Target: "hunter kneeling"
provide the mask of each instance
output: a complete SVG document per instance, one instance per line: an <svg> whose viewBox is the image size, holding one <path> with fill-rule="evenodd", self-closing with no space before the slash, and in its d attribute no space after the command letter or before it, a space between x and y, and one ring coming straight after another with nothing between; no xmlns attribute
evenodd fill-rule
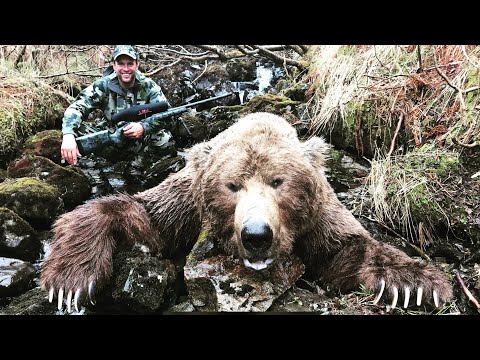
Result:
<svg viewBox="0 0 480 360"><path fill-rule="evenodd" d="M147 112L142 113L144 118L116 126L114 116L135 105L156 104L164 111L170 108L170 104L159 86L151 79L145 76L138 71L139 64L138 55L134 48L128 45L120 45L115 48L112 55L113 65L106 70L103 77L81 91L75 100L65 111L62 127L63 139L61 149L62 158L70 164L77 164L78 156L99 150L91 148L83 154L77 143L77 138L103 130L103 134L116 132L121 135L122 148L128 153L135 154L145 151L153 151L175 145L173 138L168 128L172 125L165 121L158 121ZM90 126L84 122L90 113L96 109L103 111L103 117L96 127ZM102 151L108 152L108 145L119 143L114 141L110 143L97 143L102 145Z"/></svg>

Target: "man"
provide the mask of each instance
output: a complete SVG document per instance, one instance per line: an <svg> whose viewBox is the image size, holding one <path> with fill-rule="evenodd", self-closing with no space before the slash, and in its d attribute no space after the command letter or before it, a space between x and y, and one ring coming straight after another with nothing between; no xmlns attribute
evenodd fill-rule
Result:
<svg viewBox="0 0 480 360"><path fill-rule="evenodd" d="M152 80L146 77L138 71L139 63L138 54L132 46L126 45L121 45L116 47L112 54L113 66L113 72L96 81L79 93L76 99L65 111L62 127L63 138L61 148L61 156L70 164L76 164L80 153L75 138L88 132L89 126L83 122L93 110L98 109L103 111L103 118L100 126L114 128L115 124L111 120L113 115L132 106L163 101L168 102L160 87ZM171 124L167 121L151 121L155 119L151 117L138 122L129 123L123 130L123 134L126 139L130 139L129 144L123 149L135 153L148 146L155 148L163 148L173 145L172 135L167 129Z"/></svg>

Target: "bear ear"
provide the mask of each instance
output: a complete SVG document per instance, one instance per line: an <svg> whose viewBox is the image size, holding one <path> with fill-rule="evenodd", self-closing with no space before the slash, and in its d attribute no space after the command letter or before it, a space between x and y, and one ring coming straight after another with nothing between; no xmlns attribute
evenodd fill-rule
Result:
<svg viewBox="0 0 480 360"><path fill-rule="evenodd" d="M304 150L305 155L313 166L324 166L326 161L328 158L328 153L332 145L327 144L323 138L314 136L301 144Z"/></svg>

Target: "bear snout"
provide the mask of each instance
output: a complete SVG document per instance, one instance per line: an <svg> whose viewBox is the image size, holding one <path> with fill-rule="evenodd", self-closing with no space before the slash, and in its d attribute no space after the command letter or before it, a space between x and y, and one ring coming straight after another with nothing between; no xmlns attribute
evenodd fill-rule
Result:
<svg viewBox="0 0 480 360"><path fill-rule="evenodd" d="M245 249L249 252L255 257L265 257L265 255L272 245L273 239L273 232L269 225L265 222L260 220L250 220L245 223L241 231L241 240L243 245Z"/></svg>

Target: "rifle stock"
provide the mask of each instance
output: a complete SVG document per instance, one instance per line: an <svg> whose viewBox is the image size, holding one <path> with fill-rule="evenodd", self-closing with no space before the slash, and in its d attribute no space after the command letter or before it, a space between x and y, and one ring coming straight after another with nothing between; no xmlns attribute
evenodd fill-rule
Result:
<svg viewBox="0 0 480 360"><path fill-rule="evenodd" d="M124 143L126 138L123 135L123 128L128 124L124 124L124 125L118 128L114 131L104 130L82 136L76 138L77 145L81 154L86 155L93 153L99 149L106 146L111 145L120 146Z"/></svg>
<svg viewBox="0 0 480 360"><path fill-rule="evenodd" d="M82 136L76 138L77 145L81 154L86 155L90 154L103 147L110 145L121 146L127 141L123 134L123 129L129 122L144 121L148 123L154 123L184 113L190 108L194 106L212 101L232 95L232 92L222 95L173 108L168 109L168 104L165 102L161 102L142 105L136 105L131 107L112 116L112 121L116 124L123 122L128 123L119 127L114 131L104 130ZM183 122L182 123L186 128L188 133L191 133Z"/></svg>

